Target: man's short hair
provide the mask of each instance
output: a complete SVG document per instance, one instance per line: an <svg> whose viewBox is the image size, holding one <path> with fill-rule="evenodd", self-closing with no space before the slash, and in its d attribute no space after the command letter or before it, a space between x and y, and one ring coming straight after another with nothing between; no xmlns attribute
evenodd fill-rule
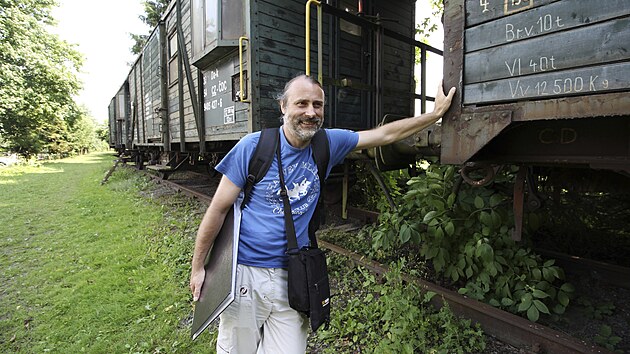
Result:
<svg viewBox="0 0 630 354"><path fill-rule="evenodd" d="M277 100L281 106L286 106L288 98L287 93L292 83L299 79L305 78L306 79L311 83L316 85L323 90L323 88L320 82L315 79L314 77L304 74L299 74L290 80L285 84L283 92L276 97Z"/></svg>

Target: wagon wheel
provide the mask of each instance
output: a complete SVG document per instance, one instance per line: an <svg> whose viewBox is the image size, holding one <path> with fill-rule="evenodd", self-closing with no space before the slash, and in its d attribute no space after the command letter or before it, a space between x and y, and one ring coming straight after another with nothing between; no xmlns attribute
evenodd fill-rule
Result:
<svg viewBox="0 0 630 354"><path fill-rule="evenodd" d="M143 154L138 152L135 156L135 165L136 169L140 170L144 170L144 161Z"/></svg>

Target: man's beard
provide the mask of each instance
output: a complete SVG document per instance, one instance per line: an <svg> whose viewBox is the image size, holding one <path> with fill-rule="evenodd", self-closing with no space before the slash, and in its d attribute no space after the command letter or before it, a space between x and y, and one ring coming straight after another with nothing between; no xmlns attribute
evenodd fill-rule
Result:
<svg viewBox="0 0 630 354"><path fill-rule="evenodd" d="M318 130L322 127L322 119L318 117L311 118L297 117L299 118L290 119L285 115L283 118L285 122L295 134L299 140L304 141L310 141ZM304 122L309 123L315 123L315 126L312 128L305 128L300 124Z"/></svg>

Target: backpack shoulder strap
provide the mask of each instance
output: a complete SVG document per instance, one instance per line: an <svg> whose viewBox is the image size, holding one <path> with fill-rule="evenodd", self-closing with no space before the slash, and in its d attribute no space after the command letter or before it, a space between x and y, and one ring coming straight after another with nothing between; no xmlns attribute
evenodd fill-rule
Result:
<svg viewBox="0 0 630 354"><path fill-rule="evenodd" d="M309 223L308 231L311 247L318 247L315 233L319 228L320 224L324 223L325 216L323 210L323 200L325 179L330 157L329 143L325 129L321 128L315 135L311 141L313 157L317 166L320 183L320 195L313 215Z"/></svg>
<svg viewBox="0 0 630 354"><path fill-rule="evenodd" d="M259 140L248 166L248 175L244 189L244 198L240 208L243 208L249 200L251 191L254 185L260 181L265 176L271 165L277 145L279 133L279 128L267 128L262 130Z"/></svg>
<svg viewBox="0 0 630 354"><path fill-rule="evenodd" d="M315 134L311 141L312 147L313 157L317 165L318 169L318 174L320 179L320 183L322 186L325 179L330 157L329 142L327 137L326 130L322 128Z"/></svg>

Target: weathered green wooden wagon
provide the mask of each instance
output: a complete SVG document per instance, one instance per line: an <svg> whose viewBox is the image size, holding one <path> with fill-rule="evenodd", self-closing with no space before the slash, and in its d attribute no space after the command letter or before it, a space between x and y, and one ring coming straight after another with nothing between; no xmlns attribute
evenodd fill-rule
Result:
<svg viewBox="0 0 630 354"><path fill-rule="evenodd" d="M443 124L441 157L444 163L459 164L470 162L497 164L502 163L547 164L614 170L630 175L630 0L592 1L546 0L445 0L445 86L455 86L459 89L453 106Z"/></svg>
<svg viewBox="0 0 630 354"><path fill-rule="evenodd" d="M301 0L173 0L110 106L110 146L131 153L137 164L168 172L187 165L212 165L244 135L265 127L279 126L280 112L275 98L288 80L300 72L316 76L323 84L327 96L325 126L358 130L372 128L381 123L412 115L417 101L422 112L429 97L426 90L427 66L422 64L417 75L415 59L417 50L424 64L428 55L442 56L442 52L413 40L416 24L415 1L351 0L309 1ZM420 154L437 154L442 163L462 165L461 174L467 182L477 185L489 184L502 165L522 165L515 187L515 199L521 203L528 188L531 205L538 205L534 184L533 166L544 179L560 170L565 180L575 180L587 171L599 185L608 184L613 188L628 186L627 177L630 173L630 0L598 2L567 0L444 0L444 87L458 87L453 105L440 124L400 143L354 155L375 160L381 170L404 168ZM522 203L514 204L518 216L523 214Z"/></svg>
<svg viewBox="0 0 630 354"><path fill-rule="evenodd" d="M343 0L323 2L298 0L177 0L171 2L159 25L152 33L119 92L111 101L110 125L116 129L116 142L111 146L122 147L132 153L139 165L147 163L155 169L174 169L185 164L211 164L246 134L267 127L280 126L280 111L275 98L289 79L300 73L305 73L318 77L326 91L325 126L358 130L371 128L383 121L413 115L417 100L424 109L427 98L431 100L424 89L426 75L420 75L421 87L416 91L415 62L417 47L425 60L429 51L442 55L440 51L415 40L415 1L407 0L397 1L371 0L355 1ZM386 150L378 160L381 168L393 168L405 162Z"/></svg>
<svg viewBox="0 0 630 354"><path fill-rule="evenodd" d="M630 0L589 1L557 0L445 0L444 82L446 87L454 86L458 88L452 108L443 119L441 137L441 163L463 165L461 173L465 180L478 186L492 182L496 171L504 164L521 166L514 188L515 236L520 237L525 204L534 209L541 205L538 180L555 185L555 190L574 189L627 193L630 189L630 46Z"/></svg>

